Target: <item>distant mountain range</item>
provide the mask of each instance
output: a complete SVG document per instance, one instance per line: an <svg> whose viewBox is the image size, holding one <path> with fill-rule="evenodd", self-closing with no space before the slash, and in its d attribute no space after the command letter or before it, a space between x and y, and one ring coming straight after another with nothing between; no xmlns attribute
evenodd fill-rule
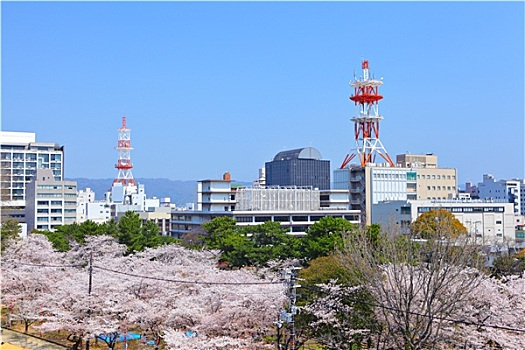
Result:
<svg viewBox="0 0 525 350"><path fill-rule="evenodd" d="M172 180L164 178L135 178L136 183L145 185L145 191L147 198L155 197L159 198L170 197L172 205L183 206L187 203L193 202L196 203L197 197L197 180L194 181ZM95 194L96 200L103 200L106 192L110 190L114 178L100 179L76 178L70 178L66 180L76 181L78 190L84 190L89 187ZM234 182L246 186L251 186L252 182Z"/></svg>

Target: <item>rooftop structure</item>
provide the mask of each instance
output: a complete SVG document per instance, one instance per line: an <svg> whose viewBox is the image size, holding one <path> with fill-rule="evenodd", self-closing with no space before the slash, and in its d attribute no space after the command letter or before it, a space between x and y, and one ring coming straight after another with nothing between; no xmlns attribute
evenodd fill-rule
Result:
<svg viewBox="0 0 525 350"><path fill-rule="evenodd" d="M272 210L276 211L283 210L289 211L298 210L308 211L320 209L320 192L309 187L304 188L294 187L272 187L264 188L261 187L257 188L242 188L237 191L237 203L236 210L242 211L259 210Z"/></svg>
<svg viewBox="0 0 525 350"><path fill-rule="evenodd" d="M322 160L322 156L318 150L312 147L295 149L279 152L272 161L265 163L265 184L270 187L275 186L289 186L310 187L325 190L330 188L330 161L326 160Z"/></svg>

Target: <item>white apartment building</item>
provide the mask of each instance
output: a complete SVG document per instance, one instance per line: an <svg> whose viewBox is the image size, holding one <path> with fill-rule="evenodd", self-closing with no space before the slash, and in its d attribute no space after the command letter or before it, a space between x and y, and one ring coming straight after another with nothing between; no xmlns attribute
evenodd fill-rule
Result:
<svg viewBox="0 0 525 350"><path fill-rule="evenodd" d="M50 169L55 180L60 181L64 179L64 147L54 143L36 142L36 134L29 132L16 132L0 131L0 154L2 201L1 205L4 212L10 216L15 218L21 222L25 222L24 213L25 202L27 193L27 185L32 181L36 174L37 169Z"/></svg>
<svg viewBox="0 0 525 350"><path fill-rule="evenodd" d="M89 187L84 190L79 190L77 196L77 223L80 224L86 221L92 221L98 224L108 222L111 218L111 206L108 202L98 201L95 200L95 192L90 189Z"/></svg>
<svg viewBox="0 0 525 350"><path fill-rule="evenodd" d="M27 224L27 229L30 233L33 229L54 231L58 226L75 223L77 216L76 212L77 206L77 183L74 181L68 181L56 180L52 169L38 169L36 175L33 179L26 187L27 192L26 197L25 216Z"/></svg>
<svg viewBox="0 0 525 350"><path fill-rule="evenodd" d="M232 181L229 173L225 173L222 180L202 180L197 183L197 211L208 212L227 212L235 210L236 199L235 198L235 188L232 188L231 183Z"/></svg>

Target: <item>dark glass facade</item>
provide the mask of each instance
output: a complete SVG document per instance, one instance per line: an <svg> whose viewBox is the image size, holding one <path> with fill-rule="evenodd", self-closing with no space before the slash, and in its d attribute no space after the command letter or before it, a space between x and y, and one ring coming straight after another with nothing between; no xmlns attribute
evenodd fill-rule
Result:
<svg viewBox="0 0 525 350"><path fill-rule="evenodd" d="M310 186L322 190L330 189L330 160L306 159L294 159L274 160L265 164L266 176L266 186Z"/></svg>

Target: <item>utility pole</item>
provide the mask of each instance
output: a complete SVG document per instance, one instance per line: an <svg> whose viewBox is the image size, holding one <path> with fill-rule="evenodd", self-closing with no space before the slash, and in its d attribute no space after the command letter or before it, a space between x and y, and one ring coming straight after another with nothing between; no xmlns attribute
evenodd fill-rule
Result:
<svg viewBox="0 0 525 350"><path fill-rule="evenodd" d="M302 286L295 283L297 280L297 274L301 267L292 267L284 270L283 275L284 283L288 286L287 295L290 301L288 310L281 310L280 319L276 322L277 328L277 350L296 350L296 343L295 324L294 317L297 313L298 309L296 306L296 298L301 295L296 293L296 289ZM281 328L283 327L283 323L288 323L289 337L284 343L281 343Z"/></svg>
<svg viewBox="0 0 525 350"><path fill-rule="evenodd" d="M92 282L93 262L93 254L91 251L90 255L89 266L88 272L89 271L88 291L88 298L89 300L91 295L92 289ZM86 350L90 350L89 336L88 339L86 341ZM88 310L88 318L91 314L91 303L90 306Z"/></svg>

